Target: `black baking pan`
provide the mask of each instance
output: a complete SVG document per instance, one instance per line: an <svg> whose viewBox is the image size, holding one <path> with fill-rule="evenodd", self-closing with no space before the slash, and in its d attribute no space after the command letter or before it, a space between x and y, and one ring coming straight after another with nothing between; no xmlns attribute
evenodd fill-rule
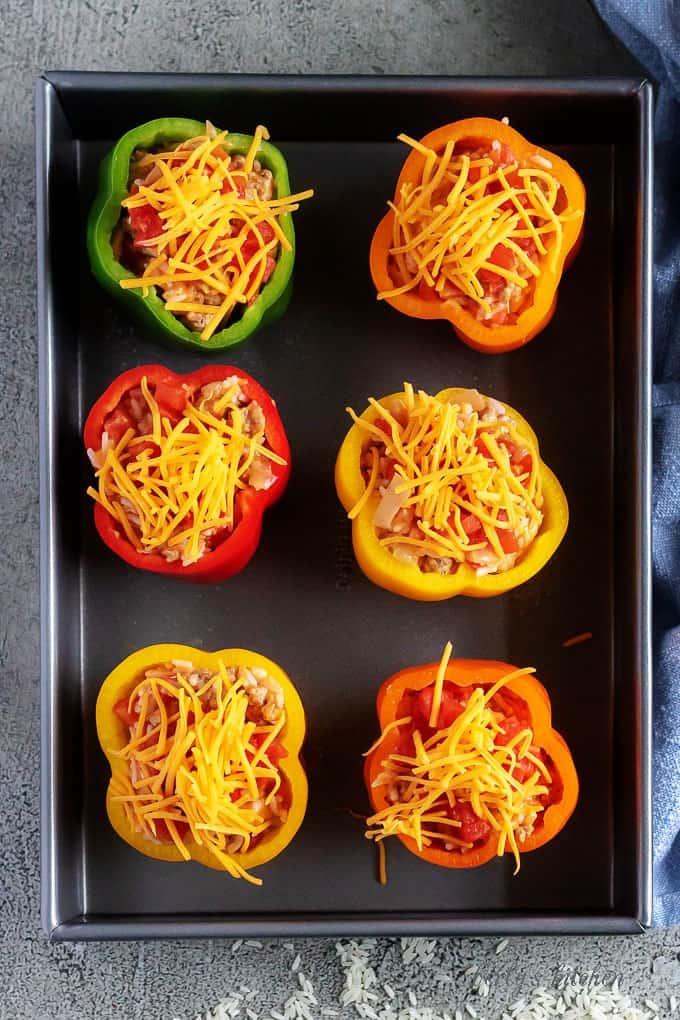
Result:
<svg viewBox="0 0 680 1020"><path fill-rule="evenodd" d="M649 555L650 418L651 88L644 81L150 75L55 72L37 82L37 162L39 293L42 649L42 921L53 939L250 935L636 932L649 923L651 901ZM116 137L147 119L184 115L245 132L264 122L288 159L295 189L313 187L317 193L297 214L298 251L294 297L285 317L221 359L254 374L275 396L294 451L293 479L282 502L268 513L260 549L244 573L220 586L199 587L133 570L109 553L94 532L91 501L83 494L92 475L79 438L87 409L115 375L137 364L158 361L187 372L206 360L199 355L160 348L97 286L86 264L84 226L101 158ZM94 709L99 683L124 656L145 644L171 640L208 648L250 646L279 662L297 682L309 717L305 758L312 791L306 821L290 848L262 871L261 889L194 865L159 864L132 851L111 830L103 807L108 771L95 736ZM503 597L425 604L402 599L368 583L353 561L349 527L333 490L333 461L349 421L344 408L399 388L405 378L432 392L449 385L474 386L514 405L535 426L546 461L564 484L571 510L570 530L555 557L533 580ZM377 302L368 274L368 245L406 153L395 134L418 136L443 123L473 115L506 116L521 133L568 158L585 180L589 205L582 249L563 281L554 321L527 347L498 357L479 354L462 345L445 322L418 323ZM524 859L517 878L510 858L464 872L439 869L414 858L399 844L387 847L388 884L376 882L374 851L352 813L365 810L361 754L376 736L375 693L382 680L402 667L437 659L449 637L460 656L492 658L535 667L551 694L555 723L572 749L582 785L576 813L559 837ZM593 640L567 649L562 642L586 630Z"/></svg>

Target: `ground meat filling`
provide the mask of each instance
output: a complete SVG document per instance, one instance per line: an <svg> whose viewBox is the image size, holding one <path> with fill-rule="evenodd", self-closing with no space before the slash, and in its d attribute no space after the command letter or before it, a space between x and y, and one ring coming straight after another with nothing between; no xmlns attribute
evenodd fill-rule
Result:
<svg viewBox="0 0 680 1020"><path fill-rule="evenodd" d="M136 696L130 706L125 698L115 706L116 713L127 725L130 743L134 748L127 755L131 785L136 789L147 785L160 770L144 753L146 742L139 742L138 724L141 712L145 713L144 731L150 744L154 741L164 713L168 721L167 726L168 739L172 740L177 722L177 699L170 693L173 687L179 691L190 687L198 696L205 713L215 713L218 707L215 686L218 675L214 670L194 666L189 660L172 660L150 667L138 678ZM284 693L279 683L260 667L226 666L224 676L230 685L238 685L247 698L246 720L257 728L255 744L259 747L267 738L267 730L280 722L285 713ZM286 822L290 804L290 790L283 776L278 791L272 792L270 781L258 781L258 797L253 799L245 786L232 796L242 810L256 813L260 824L266 823L266 833ZM141 822L139 816L131 815L133 827L147 839L156 842L170 842L171 837L162 819L156 819L153 828ZM226 839L225 851L233 855L256 846L263 834L251 836L246 847L243 835L233 834ZM274 767L286 753L281 744L275 740L267 751L268 759ZM185 838L189 828L188 822L174 821L180 837ZM192 747L188 746L183 759L190 770L192 764ZM151 680L161 680L167 682L161 687L152 685ZM156 690L162 693L163 711L157 700Z"/></svg>
<svg viewBox="0 0 680 1020"><path fill-rule="evenodd" d="M543 520L542 506L543 500L539 483L531 496L528 491L515 499L516 524L514 528L507 527L508 517L504 509L498 512L498 521L505 525L497 530L499 550L489 539L489 531L471 511L459 506L460 527L456 530L456 547L450 548L452 534L446 529L433 530L432 521L424 522L414 496L409 503L410 491L399 493L403 478L391 439L391 427L379 418L375 424L387 435L384 443L372 437L362 451L361 469L364 480L368 483L376 458L378 463L376 489L380 499L373 518L375 532L394 558L423 572L444 575L454 575L464 563L470 566L478 576L502 573L513 568L535 539ZM533 459L536 455L529 442L518 441L515 422L500 402L470 389L455 405L457 427L474 433L480 473L477 477L473 471L451 483L454 505L469 503L469 487L487 483L488 466L491 462L484 444L484 431L492 433L498 446L502 446L507 452L510 472L528 488ZM404 432L409 426L409 418L405 403L398 398L388 403L390 414ZM442 473L459 465L454 454L451 459L438 465ZM431 547L425 552L419 543L424 542ZM442 540L441 551L437 549L438 535Z"/></svg>
<svg viewBox="0 0 680 1020"><path fill-rule="evenodd" d="M262 406L244 393L237 375L225 379L208 383L194 391L186 384L169 397L171 404L160 406L161 415L168 417L172 425L176 425L189 407L208 413L218 421L232 426L235 412L239 413L241 435L259 445L240 478L241 485L258 491L267 489L276 481L272 463L262 451L269 449L265 434L266 421ZM126 393L117 406L105 419L100 450L87 452L94 467L100 470L106 461L107 451L118 443L129 429L146 441L141 444L132 439L120 456L124 470L144 456L158 457L160 449L153 441L151 408L139 386ZM129 497L121 496L105 486L106 497L121 506L138 542L138 552L161 555L169 563L181 562L182 566L188 566L214 550L232 534L239 521L238 499L232 524L214 525L201 530L197 547L191 547L189 537L177 542L173 535L188 528L194 520L191 513L184 516L168 539L160 544L144 544L139 512ZM249 444L243 442L242 461L249 456ZM154 383L149 383L150 391L155 392Z"/></svg>
<svg viewBox="0 0 680 1020"><path fill-rule="evenodd" d="M159 253L147 234L150 229L152 235L157 232L150 225L150 214L140 216L137 210L124 210L111 242L115 256L122 265L137 276L141 276ZM224 294L202 280L184 280L157 285L156 289L166 302L219 306L224 302ZM236 179L243 197L268 201L275 197L275 185L272 173L255 159L252 169L245 176L241 175ZM143 186L150 186L161 176L156 165L149 171L139 163L150 153L137 149L131 162L128 194L133 195ZM191 330L200 333L209 325L212 316L206 312L187 311L172 313ZM268 253L261 286L267 282L275 268L278 251L277 245ZM230 171L242 171L245 165L245 156L238 154L229 157L222 153ZM245 262L255 253L257 242L250 236L241 248L241 254ZM257 225L265 244L275 237L269 223L263 222ZM245 221L235 218L230 221L230 231L226 236L236 237L243 227ZM154 268L154 275L162 275L168 272L169 264L165 259ZM180 143L175 147L175 151L186 152L200 144L200 140L192 144ZM236 319L243 306L239 305L231 314L232 321ZM212 247L219 247L219 237ZM158 221L156 226L162 228L162 222ZM256 301L257 293L250 302Z"/></svg>

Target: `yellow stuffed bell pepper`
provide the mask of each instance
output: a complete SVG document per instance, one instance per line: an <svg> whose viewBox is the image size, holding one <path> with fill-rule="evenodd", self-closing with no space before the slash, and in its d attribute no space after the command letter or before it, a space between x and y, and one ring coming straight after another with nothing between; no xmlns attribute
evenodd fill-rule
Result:
<svg viewBox="0 0 680 1020"><path fill-rule="evenodd" d="M372 398L361 416L347 409L354 422L341 446L335 466L335 489L352 523L353 548L359 565L370 581L397 594L417 600L436 601L459 595L489 597L504 593L532 578L556 551L569 524L567 499L556 477L540 458L537 436L516 410L474 390L449 387L433 397L405 382L403 390L378 400Z"/></svg>
<svg viewBox="0 0 680 1020"><path fill-rule="evenodd" d="M306 729L303 705L291 680L277 664L257 653L239 648L210 652L178 644L159 644L142 648L119 664L104 681L97 700L96 719L99 742L111 768L106 804L110 822L118 835L140 853L162 861L192 860L258 884L262 882L248 871L273 859L289 845L303 821L307 803L307 779L299 757Z"/></svg>

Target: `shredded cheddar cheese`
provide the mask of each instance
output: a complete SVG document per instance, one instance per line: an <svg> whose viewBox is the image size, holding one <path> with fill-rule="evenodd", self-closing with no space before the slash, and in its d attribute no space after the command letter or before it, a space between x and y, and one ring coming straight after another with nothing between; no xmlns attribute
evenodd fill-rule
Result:
<svg viewBox="0 0 680 1020"><path fill-rule="evenodd" d="M592 632L584 632L563 641L561 646L564 648L569 648L591 640L593 636Z"/></svg>
<svg viewBox="0 0 680 1020"><path fill-rule="evenodd" d="M429 719L429 724L431 728L435 728L439 715L443 687L446 671L453 649L452 643L449 641L445 646L444 651L437 672L434 685L432 703Z"/></svg>
<svg viewBox="0 0 680 1020"><path fill-rule="evenodd" d="M229 676L224 663L219 661L217 672L196 689L179 670L176 684L167 679L162 668L148 670L130 693L129 707L139 702L139 714L130 740L120 751L108 749L107 753L131 763L127 773L115 772L112 781L112 801L122 804L129 824L150 839L157 839L157 823L162 820L183 859L190 860L183 831L198 845L206 848L229 874L259 885L262 881L250 875L238 861L238 854L246 852L254 841L280 822L268 808L281 787L281 772L269 761L266 750L286 726L285 710L273 725L258 725L245 719L249 702L241 680ZM228 850L229 841L240 837L239 852ZM177 710L168 715L165 701L170 695ZM259 791L263 781L269 790L265 795Z"/></svg>
<svg viewBox="0 0 680 1020"><path fill-rule="evenodd" d="M407 534L390 530L388 525L378 531L380 544L388 548L403 546L416 550L418 554L445 557L461 564L474 552L488 548L500 564L509 560L500 533L513 532L519 554L527 548L541 526L543 498L538 449L530 436L522 434L500 404L496 416L475 411L462 395L457 403L449 403L406 384L393 414L388 401L369 400L374 415L365 418L346 408L356 426L366 434L365 452L371 456L371 467L361 497L347 515L354 519L370 502L376 518L382 501L393 496L402 509L413 510L415 524ZM380 476L378 451L383 449L394 475L389 484ZM478 398L476 391L467 391Z"/></svg>
<svg viewBox="0 0 680 1020"><path fill-rule="evenodd" d="M395 297L418 287L421 281L446 300L454 287L456 296L469 299L478 309L480 319L489 318L494 312L479 271L491 271L526 294L546 263L555 271L560 253L563 223L583 217L583 210L563 207L563 192L557 179L536 160L529 167L516 162L504 166L489 155L475 157L465 152L457 153L452 140L438 153L402 133L399 139L423 156L422 176L417 184L404 181L394 202L387 203L394 214L392 245L389 252L393 262L395 288L378 293L380 299ZM492 257L497 245L501 245L513 256L514 268L496 264ZM533 242L533 257L527 253L528 241Z"/></svg>
<svg viewBox="0 0 680 1020"><path fill-rule="evenodd" d="M279 465L285 464L284 460L266 445L264 432L246 435L243 412L238 406L231 407L230 421L216 416L228 407L238 387L237 379L214 406L214 412L187 402L181 420L173 427L168 418L164 418L144 376L140 388L151 415L151 432L139 436L129 428L117 443L107 448L101 467L97 470L98 488L89 487L87 493L103 506L120 525L128 540L137 551L147 553L169 550L187 565L197 561L205 551L205 538L216 529L233 529L236 519L238 493L246 487L248 472L256 455Z"/></svg>
<svg viewBox="0 0 680 1020"><path fill-rule="evenodd" d="M484 820L498 836L497 852L500 857L509 845L519 871L521 842L532 829L544 808L540 798L547 794L552 780L549 769L532 748L533 732L528 726L522 729L504 744L496 744L496 738L503 730L499 713L494 710L494 698L511 680L534 672L532 667L507 674L486 690L483 686L471 688L466 706L452 724L423 740L418 730L413 733L414 755L392 752L381 764L381 771L373 782L374 788L387 787L389 804L367 819L366 837L379 842L392 835L411 836L420 851L433 846L453 852L466 852L474 846L460 837L461 822L451 815L456 802L468 803L477 817ZM523 782L512 773L520 758L529 760L535 768ZM441 661L447 661L448 644ZM384 741L387 727L379 739Z"/></svg>
<svg viewBox="0 0 680 1020"><path fill-rule="evenodd" d="M312 189L293 195L262 199L247 183L262 142L270 137L266 128L258 125L242 168L230 168L228 131L210 132L187 141L171 151L146 154L135 164L137 171L146 175L137 190L120 203L127 210L150 206L163 223L163 232L145 242L144 246L155 253L140 276L122 279L119 285L125 289L142 289L145 297L150 286L201 282L223 298L218 305L193 301L167 300L165 308L174 313L198 312L211 317L199 335L207 341L235 308L253 301L263 284L268 257L275 257L279 245L288 252L291 245L279 222L279 216L296 211L301 201L314 195ZM243 255L245 242L255 246L254 254Z"/></svg>
<svg viewBox="0 0 680 1020"><path fill-rule="evenodd" d="M387 881L386 860L385 845L383 841L377 842L378 858L378 880L381 885L386 885Z"/></svg>

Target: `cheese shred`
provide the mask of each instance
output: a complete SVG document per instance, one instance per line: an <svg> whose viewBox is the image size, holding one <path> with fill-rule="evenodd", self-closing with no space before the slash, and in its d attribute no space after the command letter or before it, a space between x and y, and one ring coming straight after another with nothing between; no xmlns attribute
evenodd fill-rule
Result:
<svg viewBox="0 0 680 1020"><path fill-rule="evenodd" d="M437 725L441 703L441 699L446 671L453 649L452 642L449 640L445 646L443 654L437 670L433 691L432 705L429 720L429 726L434 729Z"/></svg>

